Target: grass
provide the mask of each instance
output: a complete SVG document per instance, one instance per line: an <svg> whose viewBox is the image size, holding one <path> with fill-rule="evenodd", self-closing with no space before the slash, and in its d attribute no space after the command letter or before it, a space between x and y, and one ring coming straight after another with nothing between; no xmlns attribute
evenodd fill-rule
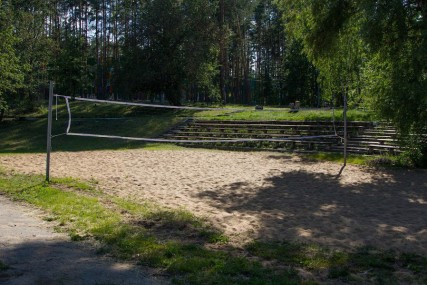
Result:
<svg viewBox="0 0 427 285"><path fill-rule="evenodd" d="M358 248L351 252L345 252L328 249L314 244L298 244L286 242L265 243L259 242L255 242L247 246L247 250L252 254L267 260L272 260L276 262L277 266L284 265L297 267L299 266L314 272L324 272L331 283L334 279L342 284L426 284L427 280L427 257L414 254L402 253L398 253L391 251L379 250L372 247L364 247ZM402 272L407 273L404 277Z"/></svg>
<svg viewBox="0 0 427 285"><path fill-rule="evenodd" d="M184 118L194 113L190 111L162 110L150 108L133 107L110 104L97 104L82 102L71 102L72 118L71 132L78 132L131 137L157 137L179 123L183 122ZM47 120L47 108L43 107L34 112L26 115L29 120L9 121L0 122L0 153L34 153L46 151ZM79 151L94 150L147 148L151 150L170 149L183 149L171 144L154 144L135 141L112 139L81 137L60 136L52 138L52 151ZM65 104L59 104L56 117L56 109L54 107L52 132L53 136L65 133L68 122L68 114Z"/></svg>
<svg viewBox="0 0 427 285"><path fill-rule="evenodd" d="M342 153L338 153L318 152L320 153L305 154L304 153L303 158L316 161L329 161L338 163L342 163L344 162L344 158ZM376 159L378 157L376 156L361 155L353 154L349 154L347 158L347 163L351 164L360 165L369 165L371 161Z"/></svg>
<svg viewBox="0 0 427 285"><path fill-rule="evenodd" d="M109 135L137 137L154 137L158 136L178 123L183 119L173 112L167 112L154 115L147 115L139 117L127 118L120 118L116 120L105 120L101 118L95 119L82 119L77 117L73 119L71 131ZM25 153L46 152L46 147L47 119L39 119L31 121L9 121L0 123L0 153ZM162 146L158 144L148 144L135 141L81 137L59 136L52 139L52 147L53 151L78 151L91 150L114 149L128 149L148 147L151 149L175 149L179 148L170 144ZM67 120L59 116L59 120L53 122L52 134L57 135L65 132L67 125Z"/></svg>
<svg viewBox="0 0 427 285"><path fill-rule="evenodd" d="M24 201L40 208L46 212L46 220L56 222L58 231L67 232L73 240L96 240L101 244L100 253L109 253L121 259L135 261L142 265L146 265L160 269L172 279L175 284L318 284L316 280L326 281L331 284L337 282L352 284L399 284L403 283L422 284L427 282L427 258L420 255L379 250L374 248L360 248L350 252L337 251L313 244L302 244L283 241L269 242L255 241L243 248L234 248L228 241L227 237L204 220L183 209L170 210L151 203L140 203L106 195L100 189L96 190L96 181L84 182L69 178L55 179L50 184L46 184L41 176L36 176L13 174L0 171L0 191L13 199ZM306 279L299 277L297 273L300 269L310 272L313 277ZM403 278L401 272L405 272Z"/></svg>
<svg viewBox="0 0 427 285"><path fill-rule="evenodd" d="M255 110L253 106L235 105L227 105L223 106L211 105L207 106L201 105L195 105L201 107L218 108L218 110L197 111L189 110L179 110L177 111L144 107L97 103L90 103L79 101L74 102L70 101L71 110L73 117L82 118L119 118L140 117L148 115L156 115L160 112L173 113L182 117L193 117L203 119L228 120L293 120L300 121L331 120L333 116L338 121L343 119L343 109L336 109L333 113L333 109L301 109L297 112L291 112L289 108L266 107L262 110ZM375 119L373 113L368 111L350 109L347 113L348 120L353 121L370 121ZM60 117L68 117L66 106L59 98L59 105L54 107L54 114L56 111ZM42 107L27 116L34 117L43 118L47 116L47 107ZM230 110L219 110L223 108Z"/></svg>
<svg viewBox="0 0 427 285"><path fill-rule="evenodd" d="M287 108L267 108L261 111L252 109L235 112L227 110L217 111L206 111L195 113L194 116L196 118L212 120L242 120L265 121L278 120L301 121L331 121L334 116L336 121L343 121L343 110L336 110L334 115L332 110L321 109L307 110L301 110L297 112L292 112ZM357 110L348 110L347 116L349 121L369 121L374 120L373 114L369 112Z"/></svg>
<svg viewBox="0 0 427 285"><path fill-rule="evenodd" d="M405 160L405 154L393 155L386 154L380 155L365 155L349 154L347 158L347 163L355 165L364 165L376 168L378 167L389 168L395 168L408 169L415 168L411 160ZM344 159L342 154L338 153L330 153L320 152L318 153L307 154L303 154L300 156L304 159L315 161L329 161L339 163L343 163Z"/></svg>

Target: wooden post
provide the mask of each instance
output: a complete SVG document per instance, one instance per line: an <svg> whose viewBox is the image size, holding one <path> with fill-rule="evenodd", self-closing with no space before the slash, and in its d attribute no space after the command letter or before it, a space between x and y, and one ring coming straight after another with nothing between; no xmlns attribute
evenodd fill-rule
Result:
<svg viewBox="0 0 427 285"><path fill-rule="evenodd" d="M50 155L51 151L52 127L52 115L53 95L53 85L54 85L53 81L50 81L49 86L49 95L48 116L47 137L47 148L46 169L46 181L49 182L50 180Z"/></svg>

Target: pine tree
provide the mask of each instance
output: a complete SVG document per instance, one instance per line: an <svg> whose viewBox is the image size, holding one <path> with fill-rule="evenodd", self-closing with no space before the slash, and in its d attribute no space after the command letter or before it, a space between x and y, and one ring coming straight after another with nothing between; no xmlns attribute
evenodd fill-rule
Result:
<svg viewBox="0 0 427 285"><path fill-rule="evenodd" d="M9 10L8 3L0 1L0 77L0 121L2 120L5 112L8 109L11 96L15 94L17 89L20 88L24 78L23 70L20 64L19 59L16 53L14 45L17 43L17 39L14 35L12 26L10 23L10 14L8 15Z"/></svg>

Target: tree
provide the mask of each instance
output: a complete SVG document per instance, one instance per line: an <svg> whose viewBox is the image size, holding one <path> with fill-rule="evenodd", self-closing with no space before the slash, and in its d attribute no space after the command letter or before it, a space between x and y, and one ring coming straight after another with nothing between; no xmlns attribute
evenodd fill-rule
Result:
<svg viewBox="0 0 427 285"><path fill-rule="evenodd" d="M8 5L0 0L0 77L0 121L2 120L5 112L9 106L10 96L14 94L16 90L20 87L24 79L23 68L20 64L19 59L15 52L14 46L18 40L13 33L13 27L9 24L10 19L8 13L9 8Z"/></svg>
<svg viewBox="0 0 427 285"><path fill-rule="evenodd" d="M318 89L318 71L316 68L307 57L303 50L303 46L300 41L288 37L285 45L286 51L284 54L283 72L286 95L281 101L282 104L288 104L299 100L303 106L319 106L321 102L320 93Z"/></svg>
<svg viewBox="0 0 427 285"><path fill-rule="evenodd" d="M364 16L349 7L347 1L330 1L324 0L313 2L309 2L301 0L285 0L283 1L278 1L281 5L285 18L287 32L302 43L304 52L320 73L318 78L322 88L322 94L323 98L329 101L333 99L338 102L338 104L342 103L342 95L346 94L352 103L360 103L361 99L361 74L364 62L366 62L366 53L364 49L364 44L361 40L359 33L359 24L360 18ZM358 15L353 18L344 22L342 16L344 14L343 10L348 10ZM340 31L335 34L330 31L340 26Z"/></svg>
<svg viewBox="0 0 427 285"><path fill-rule="evenodd" d="M370 96L374 105L372 109L376 111L381 118L390 120L395 123L402 135L407 138L417 138L418 146L414 148L427 155L427 148L423 144L422 135L427 129L427 97L425 92L427 85L427 1L423 0L321 0L317 1L295 0L277 0L286 15L287 29L296 37L302 40L306 51L317 67L328 66L332 67L323 71L323 75L332 76L334 70L342 70L342 68L333 68L339 61L348 72L345 78L349 78L356 66L356 81L362 78L364 84L356 84L360 92ZM338 85L344 80L331 76ZM344 83L345 90L353 84ZM364 55L359 59L354 55Z"/></svg>
<svg viewBox="0 0 427 285"><path fill-rule="evenodd" d="M181 97L183 92L189 93L196 88L204 93L212 99L218 95L218 88L212 84L217 72L217 52L215 48L216 30L214 14L214 2L207 0L188 1L166 0L158 0L145 3L133 23L135 31L128 35L125 39L125 47L118 70L118 84L122 86L127 85L128 92L135 92L142 91L147 93L164 94L171 104L180 105Z"/></svg>
<svg viewBox="0 0 427 285"><path fill-rule="evenodd" d="M55 78L57 83L56 85L59 92L70 96L74 96L80 93L80 95L86 95L91 88L90 88L93 81L93 74L89 72L86 68L88 64L85 59L88 57L85 53L86 51L84 47L84 38L78 35L66 35L61 43L59 52L52 65L53 69L51 73Z"/></svg>

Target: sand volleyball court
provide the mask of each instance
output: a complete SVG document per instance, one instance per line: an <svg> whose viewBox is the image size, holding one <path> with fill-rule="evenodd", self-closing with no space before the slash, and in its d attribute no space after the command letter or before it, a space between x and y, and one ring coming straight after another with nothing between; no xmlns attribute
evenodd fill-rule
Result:
<svg viewBox="0 0 427 285"><path fill-rule="evenodd" d="M229 236L234 243L243 243L253 239L313 242L342 249L347 249L366 245L427 254L427 172L423 170L377 170L356 166L348 166L341 178L335 178L341 165L328 162L310 162L297 157L274 153L252 153L198 150L166 151L129 150L125 151L61 152L52 153L51 176L98 180L100 189L110 194L141 201L149 200L168 207L182 207L197 215L205 217ZM19 172L45 174L45 154L30 155L0 156L1 167Z"/></svg>

